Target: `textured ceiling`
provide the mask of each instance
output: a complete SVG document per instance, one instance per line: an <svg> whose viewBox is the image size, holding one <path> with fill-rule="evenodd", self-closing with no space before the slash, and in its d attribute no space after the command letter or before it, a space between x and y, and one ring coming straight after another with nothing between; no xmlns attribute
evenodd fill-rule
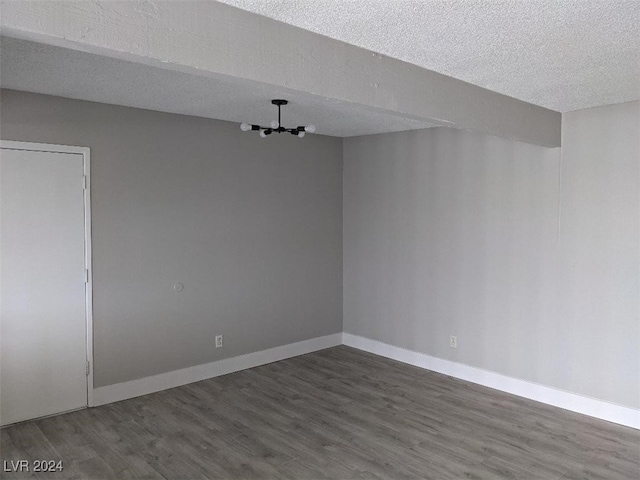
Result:
<svg viewBox="0 0 640 480"><path fill-rule="evenodd" d="M318 134L343 137L428 128L443 125L442 122L404 117L340 101L268 86L255 82L222 76L216 78L193 75L58 47L1 36L0 86L6 88L159 111L241 122L258 123L266 126L277 117L277 110L269 101L273 98L287 98L291 103L283 108L283 126L288 127L316 124Z"/></svg>
<svg viewBox="0 0 640 480"><path fill-rule="evenodd" d="M317 0L220 0L225 3L288 23L333 38L368 49L541 106L562 112L640 99L640 0Z"/></svg>

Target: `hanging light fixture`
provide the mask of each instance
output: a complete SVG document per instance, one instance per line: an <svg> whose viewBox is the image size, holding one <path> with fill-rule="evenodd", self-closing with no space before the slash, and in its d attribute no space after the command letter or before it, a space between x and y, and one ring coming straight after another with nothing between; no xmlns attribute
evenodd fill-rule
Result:
<svg viewBox="0 0 640 480"><path fill-rule="evenodd" d="M260 137L265 138L269 135L275 132L280 134L281 133L287 132L300 138L304 137L306 133L314 133L316 129L315 125L299 126L295 128L283 128L281 122L281 107L288 104L288 100L279 99L275 99L270 102L278 107L278 120L273 120L270 125L270 127L265 127L246 123L242 123L240 127L242 131L259 131Z"/></svg>

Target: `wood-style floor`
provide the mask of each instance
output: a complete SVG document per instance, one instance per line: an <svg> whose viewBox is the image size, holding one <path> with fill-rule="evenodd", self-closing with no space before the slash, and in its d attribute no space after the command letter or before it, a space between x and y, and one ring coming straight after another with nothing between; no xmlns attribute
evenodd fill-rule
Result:
<svg viewBox="0 0 640 480"><path fill-rule="evenodd" d="M236 478L345 479L349 478L486 479L640 479L640 431L554 408L342 346L134 399L9 427L1 430L1 460L63 460L65 469L60 474L42 473L41 478L173 478L188 479ZM32 475L1 473L2 478L20 478Z"/></svg>

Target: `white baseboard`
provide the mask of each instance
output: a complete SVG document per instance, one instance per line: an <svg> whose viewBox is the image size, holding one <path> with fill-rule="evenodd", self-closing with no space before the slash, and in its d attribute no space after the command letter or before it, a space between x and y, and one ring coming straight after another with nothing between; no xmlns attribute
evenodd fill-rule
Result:
<svg viewBox="0 0 640 480"><path fill-rule="evenodd" d="M640 430L640 410L622 406L522 380L493 372L435 357L348 333L337 333L235 357L108 386L100 387L93 390L93 405L97 406L140 396L274 362L342 344L398 361L547 404Z"/></svg>
<svg viewBox="0 0 640 480"><path fill-rule="evenodd" d="M618 405L530 382L514 378L508 376L420 353L348 333L343 333L342 344L398 361L471 382L557 407L637 429L640 429L640 410Z"/></svg>
<svg viewBox="0 0 640 480"><path fill-rule="evenodd" d="M93 406L101 405L136 397L199 381L278 361L342 344L342 333L336 333L269 349L186 368L117 384L96 388L93 392Z"/></svg>

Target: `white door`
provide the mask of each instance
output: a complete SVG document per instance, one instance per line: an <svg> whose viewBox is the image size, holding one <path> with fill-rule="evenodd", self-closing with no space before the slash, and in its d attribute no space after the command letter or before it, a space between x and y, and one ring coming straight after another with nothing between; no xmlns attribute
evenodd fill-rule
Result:
<svg viewBox="0 0 640 480"><path fill-rule="evenodd" d="M62 153L20 149L19 142L3 142L0 160L0 423L4 425L84 407L87 403L87 298L85 288L85 244L84 157L83 153Z"/></svg>

